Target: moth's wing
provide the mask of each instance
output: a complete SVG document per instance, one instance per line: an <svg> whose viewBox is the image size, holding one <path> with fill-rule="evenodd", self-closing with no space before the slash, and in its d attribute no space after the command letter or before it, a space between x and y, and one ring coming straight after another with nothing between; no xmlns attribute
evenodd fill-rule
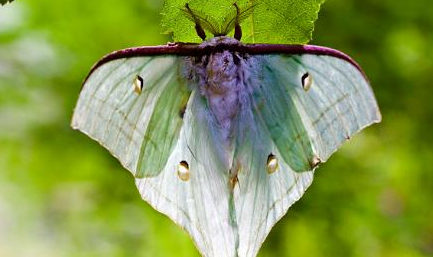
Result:
<svg viewBox="0 0 433 257"><path fill-rule="evenodd" d="M228 169L219 156L215 147L219 140L214 137L216 127L211 125L214 124L205 100L197 91L193 91L184 116L184 125L181 130L179 139L164 169L159 176L150 178L136 179L136 184L144 200L150 203L154 208L168 216L189 233L203 256L235 256L236 246L236 231L229 215L230 211L230 199ZM186 161L189 166L189 180L183 181L177 176L177 169L181 161Z"/></svg>
<svg viewBox="0 0 433 257"><path fill-rule="evenodd" d="M287 92L285 87L287 80L275 72L272 62L258 61L258 63L253 63L253 68L259 75L253 78L259 81L250 81L250 86L253 90L251 96L252 106L257 116L257 120L265 124L264 128L268 133L273 145L278 149L284 161L295 171L301 172L310 170L314 168L317 157L306 128L302 121L301 115L298 111L293 100Z"/></svg>
<svg viewBox="0 0 433 257"><path fill-rule="evenodd" d="M136 178L136 184L142 197L157 210L165 214L182 227L191 235L199 250L207 256L232 256L235 251L235 234L229 218L229 202L228 172L215 147L219 140L213 136L219 134L212 125L206 103L200 95L183 90L190 88L180 72L183 68L183 57L167 56L121 58L106 63L95 70L86 81L75 109L72 126L80 130L99 142L121 161L123 166L135 174L141 169L147 171L144 178ZM188 181L182 181L176 173L181 160L189 164L190 176ZM134 92L133 81L138 74L143 78L143 88L140 95ZM145 165L155 169L143 169ZM158 173L149 173L153 170Z"/></svg>
<svg viewBox="0 0 433 257"><path fill-rule="evenodd" d="M286 213L290 206L300 198L311 183L313 179L313 171L296 172L283 160L281 153L272 141L266 129L266 125L259 120L257 113L253 113L253 118L249 119L243 119L243 131L248 139L238 147L236 158L241 165L238 175L238 185L234 191L234 195L236 210L235 214L237 222L239 243L238 252L240 256L256 256L262 244L265 240L268 234L277 221ZM273 173L269 174L267 168L267 159L270 152L274 154L279 162L277 170Z"/></svg>
<svg viewBox="0 0 433 257"><path fill-rule="evenodd" d="M249 59L251 67L245 73L255 73L247 81L247 90L240 91L241 105L241 110L238 116L236 136L237 136L234 161L238 166L238 183L234 190L235 214L238 228L239 246L238 250L239 256L256 256L267 235L273 226L286 212L291 205L301 197L306 189L312 182L313 174L310 162L314 156L314 150L306 129L292 99L287 94L284 88L286 83L275 75L266 62L264 58L254 56ZM278 161L278 167L276 171L270 174L267 167L268 158L270 154L275 155ZM297 168L296 172L293 167Z"/></svg>
<svg viewBox="0 0 433 257"><path fill-rule="evenodd" d="M268 61L283 80L288 81L284 84L287 92L293 100L302 118L320 160L324 162L346 141L362 129L370 125L381 121L381 115L374 94L368 81L362 71L352 63L344 59L326 55L303 54L301 55L291 55L271 56ZM303 90L302 77L308 73L312 82L308 91Z"/></svg>
<svg viewBox="0 0 433 257"><path fill-rule="evenodd" d="M181 65L183 57L165 55L161 56L136 57L116 59L105 63L94 70L85 82L75 109L72 121L72 127L80 130L94 139L109 150L120 161L122 165L133 173L136 177L155 176L163 169L177 141L182 123L182 119L180 115L181 110L186 103L190 93L185 81L181 75ZM143 79L141 93L135 92L134 81L138 75Z"/></svg>
<svg viewBox="0 0 433 257"><path fill-rule="evenodd" d="M272 134L274 131L265 115L274 115L272 119L283 119L273 126L286 126L283 117L279 113L284 112L288 115L296 118L293 122L308 133L289 133L285 136L291 136L293 140L309 142L315 154L324 161L350 136L365 127L380 120L379 110L368 82L360 71L352 64L342 59L334 57L304 54L302 55L271 55L255 56L253 71L259 74L258 81L252 80L248 85L251 90L249 99L250 111L246 108L240 118L239 132L245 138L238 143L236 151L236 160L242 164L238 174L239 186L235 188L235 201L239 240L239 256L255 256L267 235L278 220L283 217L291 205L301 197L313 180L314 167L304 172L295 171L291 162L284 157L287 151L278 144ZM267 174L267 158L269 153L273 153L280 164L274 173ZM310 90L306 92L302 85L302 77L306 72L310 73L314 81ZM305 152L290 150L290 154L305 156ZM293 108L299 114L294 116L288 108ZM284 104L284 100L294 105ZM264 86L268 92L262 92ZM288 125L285 129L294 129Z"/></svg>

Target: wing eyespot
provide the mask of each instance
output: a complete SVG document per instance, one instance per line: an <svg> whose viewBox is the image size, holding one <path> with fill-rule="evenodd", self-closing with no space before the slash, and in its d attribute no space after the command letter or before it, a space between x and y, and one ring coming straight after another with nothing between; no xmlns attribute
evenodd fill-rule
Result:
<svg viewBox="0 0 433 257"><path fill-rule="evenodd" d="M134 78L133 84L134 92L139 95L140 94L141 94L143 87L143 81L144 81L142 77L138 75Z"/></svg>
<svg viewBox="0 0 433 257"><path fill-rule="evenodd" d="M278 165L278 160L275 155L271 153L271 154L268 155L267 162L267 170L268 174L271 174L275 172L278 168L279 164Z"/></svg>
<svg viewBox="0 0 433 257"><path fill-rule="evenodd" d="M302 76L301 80L304 91L308 92L311 87L313 82L313 77L307 72Z"/></svg>
<svg viewBox="0 0 433 257"><path fill-rule="evenodd" d="M184 161L181 161L178 166L177 170L177 174L179 178L183 181L188 181L190 177L190 173L189 166L188 162Z"/></svg>

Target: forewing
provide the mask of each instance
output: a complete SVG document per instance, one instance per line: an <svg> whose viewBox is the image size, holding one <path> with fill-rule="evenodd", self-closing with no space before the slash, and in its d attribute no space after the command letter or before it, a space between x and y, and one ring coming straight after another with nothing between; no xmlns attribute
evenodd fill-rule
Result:
<svg viewBox="0 0 433 257"><path fill-rule="evenodd" d="M341 145L359 131L368 126L381 121L381 115L372 90L364 74L353 64L343 59L325 55L304 54L302 55L276 55L270 56L268 61L280 76L282 80L286 81L285 88L295 104L316 150L319 158L324 163ZM310 77L311 83L309 90L304 90L302 80L307 73Z"/></svg>
<svg viewBox="0 0 433 257"><path fill-rule="evenodd" d="M180 129L183 123L183 115L190 93L190 91L179 71L169 72L167 74L170 78L164 89L158 98L146 129L139 157L136 175L136 177L143 177L156 176L165 166L169 156L178 140Z"/></svg>
<svg viewBox="0 0 433 257"><path fill-rule="evenodd" d="M183 58L175 56L147 56L115 59L104 64L93 71L84 84L73 115L72 127L80 130L94 139L109 150L114 156L118 158L122 165L136 175L156 175L164 166L178 137L180 129L180 118L178 114L181 107L181 103L188 96L188 90L185 83L180 79L180 64ZM134 81L138 74L143 80L140 94L134 87ZM139 161L140 157L146 159L146 166ZM162 108L166 102L170 102L166 109ZM176 112L171 121L169 116ZM158 143L158 148L150 143ZM139 163L140 170L136 170ZM160 131L163 126L165 131ZM164 132L164 137L160 136Z"/></svg>
<svg viewBox="0 0 433 257"><path fill-rule="evenodd" d="M301 114L298 112L293 100L287 91L286 86L287 81L281 73L276 70L272 63L262 58L257 58L258 61L254 68L258 74L256 81L251 81L252 95L252 103L259 120L263 122L272 142L278 149L285 162L295 171L301 172L310 170L314 167L314 163L316 158L309 136L301 118Z"/></svg>

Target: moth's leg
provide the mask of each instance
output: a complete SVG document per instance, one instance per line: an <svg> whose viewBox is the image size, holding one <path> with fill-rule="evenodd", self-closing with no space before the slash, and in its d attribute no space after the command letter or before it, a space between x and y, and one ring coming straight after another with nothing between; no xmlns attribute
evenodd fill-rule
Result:
<svg viewBox="0 0 433 257"><path fill-rule="evenodd" d="M190 8L188 2L187 4L186 2L185 7L189 13L190 13L194 20L195 24L195 28L198 36L204 41L206 39L206 35L204 30L202 26L200 25L199 20L196 16L192 11Z"/></svg>
<svg viewBox="0 0 433 257"><path fill-rule="evenodd" d="M239 7L238 7L237 3L232 4L234 5L236 9L236 13L235 28L234 38L238 40L240 40L242 36L242 33L241 28L239 23L240 11Z"/></svg>

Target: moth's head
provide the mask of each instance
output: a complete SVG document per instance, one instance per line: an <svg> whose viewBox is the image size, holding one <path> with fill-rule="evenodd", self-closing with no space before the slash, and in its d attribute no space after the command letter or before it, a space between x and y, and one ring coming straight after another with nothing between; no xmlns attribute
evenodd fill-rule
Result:
<svg viewBox="0 0 433 257"><path fill-rule="evenodd" d="M236 3L233 4L231 9L225 17L222 23L218 23L214 18L198 10L192 9L187 2L182 10L188 19L194 22L196 31L198 36L204 40L206 40L206 31L211 33L215 37L222 37L226 36L234 30L234 39L240 40L242 36L241 25L240 27L241 22L248 18L252 14L254 5L249 6L242 11Z"/></svg>
<svg viewBox="0 0 433 257"><path fill-rule="evenodd" d="M239 46L241 43L236 39L231 37L225 36L216 36L206 41L202 44L202 47L211 46L209 47L214 47L219 45L234 46Z"/></svg>

